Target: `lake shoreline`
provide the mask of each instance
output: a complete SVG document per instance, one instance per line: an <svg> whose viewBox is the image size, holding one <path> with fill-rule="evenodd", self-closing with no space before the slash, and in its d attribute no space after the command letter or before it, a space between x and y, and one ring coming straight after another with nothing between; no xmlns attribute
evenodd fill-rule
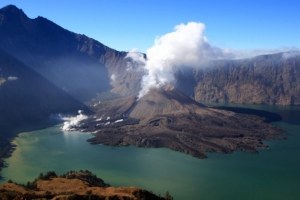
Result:
<svg viewBox="0 0 300 200"><path fill-rule="evenodd" d="M41 129L47 128L61 123L63 121L55 119L49 119L32 126L28 126L28 127L22 129L18 129L18 131L13 131L13 135L9 140L9 141L5 146L1 147L0 162L0 180L2 179L1 174L1 170L5 167L6 167L5 163L5 159L9 158L12 154L17 146L13 144L14 139L21 133L35 131ZM263 110L248 108L229 106L224 105L226 106L221 105L223 106L210 106L210 107L218 109L224 109L222 110L232 111L237 113L254 115L256 116L265 118L265 122L268 123L274 122L282 120L281 116L280 115L276 113ZM93 145L94 144L100 144L95 139L91 138L86 141ZM280 136L274 138L270 138L266 140L273 139L278 140L283 139L287 139L280 132ZM123 145L115 145L107 144L110 146L114 146L118 147ZM139 147L146 148L148 147L147 146L141 146ZM263 148L258 148L258 150L265 149ZM91 135L95 136L95 133ZM158 148L153 146L152 148ZM257 151L253 151L251 152L255 152ZM221 152L216 152L219 153Z"/></svg>
<svg viewBox="0 0 300 200"><path fill-rule="evenodd" d="M10 157L17 147L16 146L13 142L21 133L35 131L53 126L58 124L62 122L56 119L47 119L47 120L40 122L39 122L34 125L27 125L26 127L18 128L15 130L11 130L9 135L11 136L8 138L6 138L7 142L4 145L0 147L1 154L0 155L0 180L2 179L1 172L4 167L6 167L5 160L6 159Z"/></svg>
<svg viewBox="0 0 300 200"><path fill-rule="evenodd" d="M287 195L298 198L285 198L290 200L299 198L296 182L300 177L298 170L300 166L300 160L297 156L300 152L299 146L300 138L300 126L298 117L298 124L287 124L288 118L294 118L294 112L271 107L263 107L264 110L273 111L280 114L285 113L284 120L272 124L286 131L287 140L275 140L265 141L271 148L260 150L258 154L238 151L230 154L216 153L208 153L209 159L198 159L191 156L164 148L137 148L133 146L123 147L111 147L104 145L91 145L86 141L92 135L76 131L72 132L64 132L59 125L41 130L19 134L14 142L18 147L7 161L8 166L2 170L3 182L10 179L14 181L26 184L28 180L33 180L39 173L52 170L60 174L72 170L88 169L105 180L109 180L109 184L119 186L126 186L133 185L151 190L158 194L168 191L178 200L195 199L201 195L205 200L215 200L223 198L237 200L242 197L246 200L257 199L273 199L287 197ZM300 108L290 110L300 113ZM266 194L266 190L274 192ZM213 192L218 187L218 193Z"/></svg>
<svg viewBox="0 0 300 200"><path fill-rule="evenodd" d="M13 131L13 135L9 140L9 141L5 146L1 147L0 162L0 173L2 169L4 166L5 168L5 159L11 156L11 155L14 151L16 147L13 143L14 139L21 133L26 132L36 131L37 130L42 129L56 125L62 122L62 121L55 120L51 119L52 120L49 119L45 121L41 123L41 122L30 127L31 126L22 129L18 129L18 131ZM268 111L249 108L236 107L232 106L210 106L213 108L236 112L236 113L247 114L253 115L265 118L265 122L269 123L278 121L282 120L281 116L278 114L271 112ZM91 144L99 144L90 138L87 142ZM280 137L276 138L273 139L283 139ZM0 174L0 179L2 178ZM115 146L119 146L117 145L112 145Z"/></svg>
<svg viewBox="0 0 300 200"><path fill-rule="evenodd" d="M202 116L192 112L188 114L159 116L152 118L147 122L138 122L132 123L133 118L122 118L122 122L115 123L114 120L110 121L96 121L97 116L93 116L89 119L85 120L77 129L78 131L89 132L93 133L93 137L87 140L92 144L101 144L118 147L121 146L134 146L144 148L160 148L162 147L187 154L202 159L207 157L207 152L226 153L231 153L235 151L258 152L259 150L268 148L263 141L285 139L282 130L270 123L282 120L281 115L271 112L261 110L246 108L238 108L227 106L220 106L216 107L206 107L213 113L219 113L219 115L208 116Z"/></svg>

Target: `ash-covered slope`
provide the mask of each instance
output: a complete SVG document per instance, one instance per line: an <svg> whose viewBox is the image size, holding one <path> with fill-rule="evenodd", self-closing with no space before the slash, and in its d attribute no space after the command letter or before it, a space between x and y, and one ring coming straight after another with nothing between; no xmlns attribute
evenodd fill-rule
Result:
<svg viewBox="0 0 300 200"><path fill-rule="evenodd" d="M183 152L197 157L204 158L207 151L226 152L230 152L237 150L256 151L257 149L266 147L262 142L262 140L278 137L279 130L264 122L262 118L256 116L236 113L219 109L209 108L198 103L177 90L176 88L168 86L163 88L153 89L147 94L138 100L134 98L126 98L113 101L100 103L97 107L97 115L87 120L82 127L82 130L94 132L95 137L89 140L91 143L100 143L108 145L133 145L141 147L166 147L174 150Z"/></svg>
<svg viewBox="0 0 300 200"><path fill-rule="evenodd" d="M129 116L141 120L148 120L152 118L160 115L181 114L186 114L195 112L199 112L199 110L203 110L205 106L200 104L188 97L171 85L166 85L162 89L156 88L158 89L153 89L148 93L140 99L139 99L134 107L130 112Z"/></svg>

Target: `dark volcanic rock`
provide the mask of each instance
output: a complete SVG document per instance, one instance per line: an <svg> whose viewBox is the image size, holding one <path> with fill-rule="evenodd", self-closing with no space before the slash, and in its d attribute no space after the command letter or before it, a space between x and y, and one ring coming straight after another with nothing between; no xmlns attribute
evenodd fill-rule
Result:
<svg viewBox="0 0 300 200"><path fill-rule="evenodd" d="M97 116L86 121L82 128L86 131L94 132L95 137L88 141L95 144L99 143L103 144L116 146L125 145L134 145L140 147L165 147L201 158L206 158L206 152L222 152L226 153L238 150L242 150L256 152L257 149L266 147L261 140L280 138L280 130L265 122L263 118L257 116L237 113L220 109L210 108L198 103L177 90L176 88L169 86L161 89L153 89L139 100L134 101L134 98L125 98L104 103L96 109Z"/></svg>
<svg viewBox="0 0 300 200"><path fill-rule="evenodd" d="M215 108L230 111L237 113L240 113L245 114L258 116L264 118L264 121L267 122L272 122L281 121L282 119L281 115L279 114L274 113L267 111L254 109L246 108L237 107L223 106L217 106L212 108Z"/></svg>

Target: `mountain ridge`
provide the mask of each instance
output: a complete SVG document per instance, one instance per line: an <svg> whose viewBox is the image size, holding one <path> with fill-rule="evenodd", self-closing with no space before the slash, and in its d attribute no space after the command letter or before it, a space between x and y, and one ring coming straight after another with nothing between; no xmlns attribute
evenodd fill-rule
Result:
<svg viewBox="0 0 300 200"><path fill-rule="evenodd" d="M236 103L243 104L250 103L254 104L289 105L300 105L300 52L286 52L267 55L263 55L247 59L215 62L214 67L201 70L197 70L194 76L196 84L194 91L196 101L215 103Z"/></svg>
<svg viewBox="0 0 300 200"><path fill-rule="evenodd" d="M87 36L69 31L49 20L42 17L31 19L20 9L14 6L8 6L0 10L0 47L29 66L59 87L81 101L87 101L109 91L118 95L125 96L137 95L141 88L141 81L146 72L143 70L131 69L135 64L133 60L127 56L127 52L114 50ZM246 59L213 61L208 63L200 69L194 69L190 72L180 72L176 75L177 81L176 87L199 102L212 103L234 103L292 105L300 105L300 94L298 74L300 70L299 51L294 51L262 55ZM16 19L8 20L13 13L18 13Z"/></svg>
<svg viewBox="0 0 300 200"><path fill-rule="evenodd" d="M125 52L119 52L110 48L95 40L84 35L75 33L67 30L47 19L42 17L31 19L26 16L22 10L14 6L9 6L4 8L0 9L0 14L2 18L0 25L0 47L29 66L33 69L58 86L78 99L83 100L88 100L102 91L107 91L111 89L110 82L110 73L108 69L122 61L126 54ZM69 80L64 78L69 76Z"/></svg>

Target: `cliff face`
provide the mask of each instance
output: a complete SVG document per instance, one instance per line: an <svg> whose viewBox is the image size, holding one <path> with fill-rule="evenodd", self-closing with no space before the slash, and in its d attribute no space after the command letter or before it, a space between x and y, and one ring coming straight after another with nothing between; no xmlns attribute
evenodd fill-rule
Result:
<svg viewBox="0 0 300 200"><path fill-rule="evenodd" d="M212 64L212 66L205 69L198 70L195 74L196 86L194 91L195 93L195 99L200 102L220 102L258 104L268 104L291 105L300 105L300 53L296 52L291 52L287 53L283 53L270 55L260 56L250 59L226 61L219 61Z"/></svg>

